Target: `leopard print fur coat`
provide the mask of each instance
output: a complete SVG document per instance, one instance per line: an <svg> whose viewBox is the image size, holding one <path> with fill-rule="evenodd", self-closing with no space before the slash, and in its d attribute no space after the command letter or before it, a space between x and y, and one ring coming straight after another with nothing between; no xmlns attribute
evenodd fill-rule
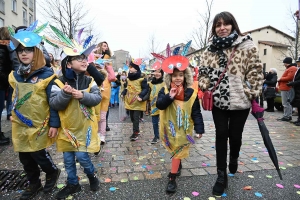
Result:
<svg viewBox="0 0 300 200"><path fill-rule="evenodd" d="M252 100L259 96L261 93L263 81L263 75L262 66L258 55L258 50L249 35L244 36L239 36L229 49L224 49L225 56L229 58L233 50L234 46L238 45L227 71L219 84L213 94L214 102L214 106L215 106L223 110L241 110L250 108ZM198 81L200 89L203 91L208 90L212 90L226 66L219 66L219 56L215 53L211 52L206 49L201 56ZM251 87L247 86L246 81L248 81Z"/></svg>

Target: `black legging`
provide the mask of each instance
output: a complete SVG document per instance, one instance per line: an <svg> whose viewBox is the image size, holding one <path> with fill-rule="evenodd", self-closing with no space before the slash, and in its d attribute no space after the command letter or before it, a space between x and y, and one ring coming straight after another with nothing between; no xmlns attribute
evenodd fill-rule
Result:
<svg viewBox="0 0 300 200"><path fill-rule="evenodd" d="M250 109L240 110L222 110L214 106L212 110L213 119L215 124L216 132L216 139L215 144L217 163L217 168L222 169L227 169L227 142L229 137L230 152L230 156L234 158L238 158L240 149L242 142L242 135L245 123L249 114Z"/></svg>
<svg viewBox="0 0 300 200"><path fill-rule="evenodd" d="M274 103L275 105L274 100L276 98L268 98L266 99L267 103L267 110L274 110Z"/></svg>

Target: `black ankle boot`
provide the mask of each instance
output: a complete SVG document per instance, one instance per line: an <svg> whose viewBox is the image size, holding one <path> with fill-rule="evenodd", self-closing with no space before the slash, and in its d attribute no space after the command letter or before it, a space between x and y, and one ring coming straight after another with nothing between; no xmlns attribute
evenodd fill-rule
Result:
<svg viewBox="0 0 300 200"><path fill-rule="evenodd" d="M230 157L229 166L229 170L231 174L235 174L237 172L238 164L238 158L233 158L231 155Z"/></svg>
<svg viewBox="0 0 300 200"><path fill-rule="evenodd" d="M180 166L179 164L178 173L177 171L176 176L180 176L181 175L181 171L182 167L181 160L180 162Z"/></svg>
<svg viewBox="0 0 300 200"><path fill-rule="evenodd" d="M100 187L99 186L100 183L97 177L96 178L96 174L90 174L92 175L87 175L89 179L90 184L90 188L92 191L96 191L99 190Z"/></svg>
<svg viewBox="0 0 300 200"><path fill-rule="evenodd" d="M177 188L176 179L176 174L169 173L168 178L169 176L169 181L167 185L166 192L169 193L175 193Z"/></svg>
<svg viewBox="0 0 300 200"><path fill-rule="evenodd" d="M34 184L30 183L28 187L22 194L20 198L18 199L22 200L26 200L31 199L38 194L39 191L43 189L40 179L38 182Z"/></svg>
<svg viewBox="0 0 300 200"><path fill-rule="evenodd" d="M213 195L215 195L219 196L223 194L225 189L226 188L228 187L228 183L226 169L219 169L217 170L218 176L216 182L213 188Z"/></svg>

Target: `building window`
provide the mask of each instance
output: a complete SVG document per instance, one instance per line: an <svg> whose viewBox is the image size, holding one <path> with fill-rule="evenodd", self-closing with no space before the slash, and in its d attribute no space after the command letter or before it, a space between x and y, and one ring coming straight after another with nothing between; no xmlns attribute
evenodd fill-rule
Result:
<svg viewBox="0 0 300 200"><path fill-rule="evenodd" d="M27 15L27 11L24 7L23 10L23 24L24 26L28 26Z"/></svg>
<svg viewBox="0 0 300 200"><path fill-rule="evenodd" d="M16 13L17 13L17 0L12 0L12 11Z"/></svg>
<svg viewBox="0 0 300 200"><path fill-rule="evenodd" d="M263 63L263 72L266 72L266 63Z"/></svg>
<svg viewBox="0 0 300 200"><path fill-rule="evenodd" d="M4 15L5 11L5 4L4 0L0 0L0 13L1 11Z"/></svg>
<svg viewBox="0 0 300 200"><path fill-rule="evenodd" d="M4 19L0 18L0 27L4 27Z"/></svg>
<svg viewBox="0 0 300 200"><path fill-rule="evenodd" d="M33 11L34 9L34 0L29 0L29 9Z"/></svg>
<svg viewBox="0 0 300 200"><path fill-rule="evenodd" d="M32 24L33 22L33 18L32 14L29 14L29 24Z"/></svg>
<svg viewBox="0 0 300 200"><path fill-rule="evenodd" d="M27 7L27 0L23 0L23 2Z"/></svg>
<svg viewBox="0 0 300 200"><path fill-rule="evenodd" d="M267 49L264 49L264 55L267 55Z"/></svg>

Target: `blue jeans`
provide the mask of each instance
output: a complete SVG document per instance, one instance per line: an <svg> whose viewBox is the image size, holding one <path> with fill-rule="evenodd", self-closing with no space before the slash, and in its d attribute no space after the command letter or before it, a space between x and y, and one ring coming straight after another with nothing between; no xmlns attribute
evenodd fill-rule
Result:
<svg viewBox="0 0 300 200"><path fill-rule="evenodd" d="M159 115L154 115L156 116L152 116L152 121L154 133L154 135L158 140L159 138L159 125L158 127L159 119Z"/></svg>
<svg viewBox="0 0 300 200"><path fill-rule="evenodd" d="M95 171L94 165L93 165L89 156L87 152L64 152L63 155L64 159L64 163L67 174L68 175L67 180L68 184L76 185L78 184L78 180L76 166L75 155L80 164L84 169L84 173L88 175L93 175Z"/></svg>
<svg viewBox="0 0 300 200"><path fill-rule="evenodd" d="M6 91L4 90L0 90L0 123L1 121L2 114L3 108L4 110L5 95ZM0 124L0 133L2 131L1 128L1 123Z"/></svg>

